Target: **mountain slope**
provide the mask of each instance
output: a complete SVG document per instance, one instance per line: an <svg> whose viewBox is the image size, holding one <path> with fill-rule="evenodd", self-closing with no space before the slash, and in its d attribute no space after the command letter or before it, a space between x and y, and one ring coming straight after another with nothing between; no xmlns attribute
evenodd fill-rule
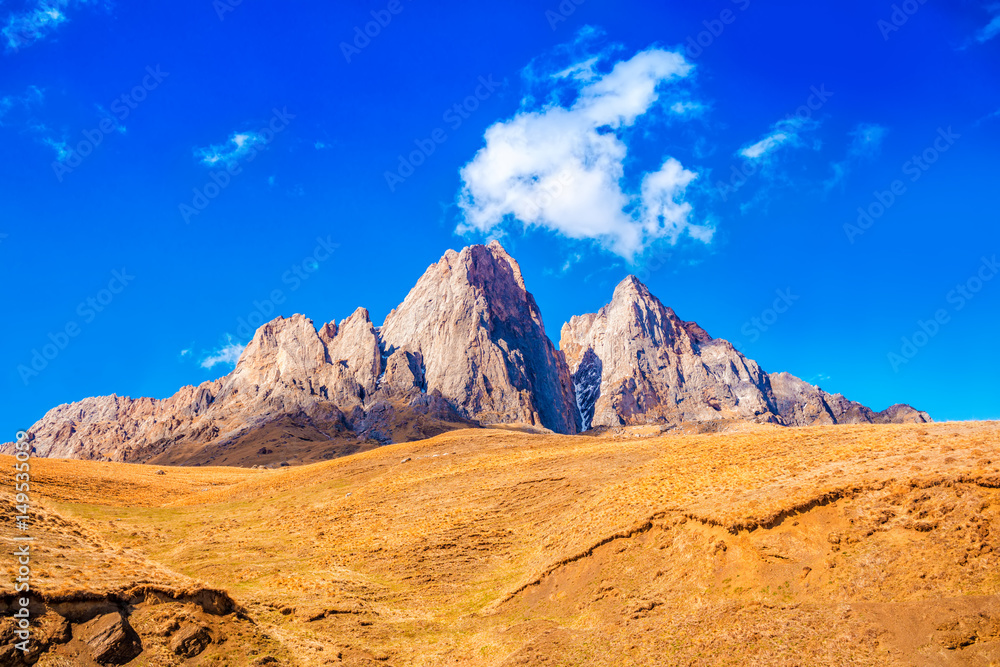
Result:
<svg viewBox="0 0 1000 667"><path fill-rule="evenodd" d="M209 656L254 647L283 666L434 667L741 665L991 665L1000 658L1000 423L787 427L734 423L725 434L640 436L655 429L639 426L591 436L530 435L500 428L453 431L425 441L392 445L332 461L279 470L165 468L101 462L37 460L31 466L37 552L32 552L32 599L71 621L73 639L85 638L80 601L102 605L108 592L152 583L220 592L242 608L258 636L226 618L206 618L199 609L125 599L120 611L142 636L144 655L136 664L249 665L255 660ZM185 624L223 621L228 637L191 659L165 653ZM75 647L52 641L43 665L91 663L57 659ZM156 633L142 623L159 609L179 622ZM13 526L0 534L6 553L15 551ZM12 486L0 493L6 511L14 514ZM15 578L15 559L2 560L8 580ZM0 652L12 636L0 627ZM14 595L0 596L0 611Z"/></svg>

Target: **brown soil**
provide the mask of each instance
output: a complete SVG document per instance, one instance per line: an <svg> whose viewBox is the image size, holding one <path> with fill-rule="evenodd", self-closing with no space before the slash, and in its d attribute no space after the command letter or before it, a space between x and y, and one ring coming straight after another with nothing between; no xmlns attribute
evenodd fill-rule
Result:
<svg viewBox="0 0 1000 667"><path fill-rule="evenodd" d="M45 512L35 531L38 550L32 569L38 592L51 601L89 595L120 604L147 649L132 664L249 664L266 655L293 665L596 665L1000 665L1000 423L780 428L733 424L714 434L639 428L572 437L507 430L464 430L297 468L258 470L156 467L54 460L32 461L33 493ZM158 608L146 599L149 588L172 591L161 607L178 625L201 624L213 642L193 659L179 656L156 630L169 620L149 620ZM232 600L232 611L211 614L190 601L199 592ZM52 644L42 661L83 650L72 641ZM11 549L9 524L0 534L5 553Z"/></svg>

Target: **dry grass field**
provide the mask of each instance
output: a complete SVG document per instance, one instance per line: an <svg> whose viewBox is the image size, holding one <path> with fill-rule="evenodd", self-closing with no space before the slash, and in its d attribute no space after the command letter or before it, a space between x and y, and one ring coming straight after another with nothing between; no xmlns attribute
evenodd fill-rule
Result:
<svg viewBox="0 0 1000 667"><path fill-rule="evenodd" d="M785 428L731 424L712 433L622 429L596 436L560 436L505 429L463 430L307 466L265 470L163 467L38 459L32 461L33 502L39 509L32 574L49 643L37 665L92 664L81 639L110 604L130 620L144 650L128 664L141 665L605 666L632 665L1000 665L1000 423L943 424ZM3 456L2 505L12 515L12 459ZM13 527L4 521L3 553L13 552ZM199 633L204 639L192 653L181 640ZM3 559L5 581L13 578L11 558ZM10 629L0 625L0 645L9 641Z"/></svg>

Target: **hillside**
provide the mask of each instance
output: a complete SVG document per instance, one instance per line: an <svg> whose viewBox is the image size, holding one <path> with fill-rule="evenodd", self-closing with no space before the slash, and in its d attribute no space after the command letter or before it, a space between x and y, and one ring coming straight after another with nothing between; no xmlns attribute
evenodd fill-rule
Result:
<svg viewBox="0 0 1000 667"><path fill-rule="evenodd" d="M623 426L596 436L537 434L520 428L458 430L417 442L392 445L313 465L275 470L181 468L42 459L32 461L33 489L48 518L38 532L35 574L53 629L62 627L54 612L69 620L71 632L52 630L50 650L38 665L86 664L84 638L107 613L128 616L144 650L132 664L246 664L435 666L753 664L990 665L1000 660L1000 423L851 425L793 428L720 421L712 433ZM183 660L172 648L179 633L204 639L199 653ZM3 549L12 548L7 525Z"/></svg>

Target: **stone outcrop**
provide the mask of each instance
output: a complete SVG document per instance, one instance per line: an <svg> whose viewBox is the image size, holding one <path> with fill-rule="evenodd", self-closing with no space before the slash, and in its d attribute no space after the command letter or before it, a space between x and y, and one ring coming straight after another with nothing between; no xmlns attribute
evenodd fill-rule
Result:
<svg viewBox="0 0 1000 667"><path fill-rule="evenodd" d="M725 418L777 422L776 409L767 374L755 362L744 357L727 341L713 338L695 323L682 321L670 308L665 307L635 276L629 276L616 287L611 302L596 313L573 317L563 328L560 347L565 354L575 383L579 409L585 427L701 421Z"/></svg>

